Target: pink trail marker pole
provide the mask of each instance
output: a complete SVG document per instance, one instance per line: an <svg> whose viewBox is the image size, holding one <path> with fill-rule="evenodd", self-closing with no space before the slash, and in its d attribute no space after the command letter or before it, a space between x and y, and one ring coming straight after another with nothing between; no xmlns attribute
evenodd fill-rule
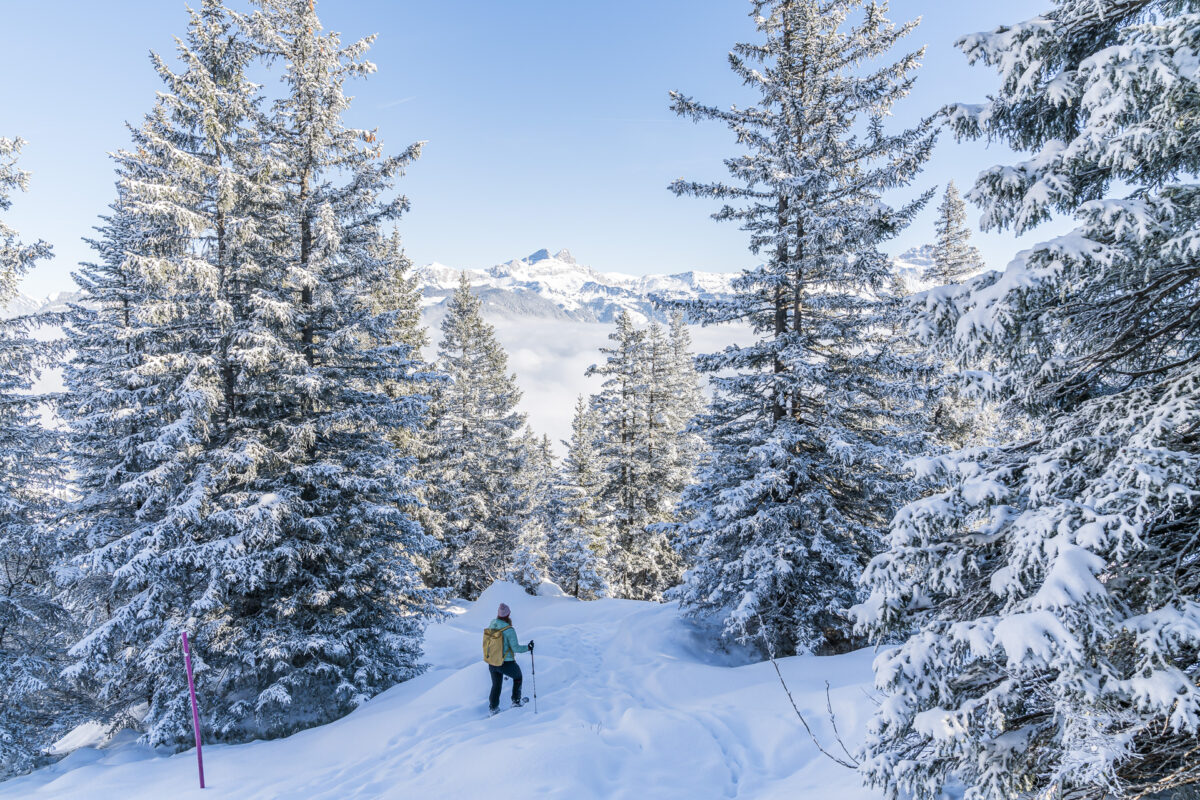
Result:
<svg viewBox="0 0 1200 800"><path fill-rule="evenodd" d="M193 676L193 672L187 632L183 631L182 637L192 712L197 755L200 789L205 788L200 725Z"/></svg>

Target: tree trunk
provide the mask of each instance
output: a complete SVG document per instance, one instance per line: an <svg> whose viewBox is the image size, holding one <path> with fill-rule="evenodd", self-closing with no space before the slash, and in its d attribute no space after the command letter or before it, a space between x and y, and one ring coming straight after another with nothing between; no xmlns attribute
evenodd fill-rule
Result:
<svg viewBox="0 0 1200 800"><path fill-rule="evenodd" d="M774 332L777 345L787 330L788 303L782 285L776 285L774 292ZM772 422L778 423L785 415L781 382L776 378L772 401ZM786 226L788 202L786 196L780 196L778 204L778 222L781 232ZM787 252L785 244L776 247L776 261L778 270L781 275L787 264ZM777 376L785 372L786 368L777 351L773 361L774 372Z"/></svg>

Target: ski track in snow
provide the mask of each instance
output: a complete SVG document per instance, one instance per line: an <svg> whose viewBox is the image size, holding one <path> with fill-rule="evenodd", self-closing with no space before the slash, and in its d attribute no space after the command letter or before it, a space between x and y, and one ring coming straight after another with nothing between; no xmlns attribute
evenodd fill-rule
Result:
<svg viewBox="0 0 1200 800"><path fill-rule="evenodd" d="M675 606L617 600L583 602L560 596L531 597L512 584L495 584L475 603L456 606L449 620L429 627L426 644L427 673L385 692L342 720L279 740L205 747L206 791L198 790L194 750L166 757L126 740L102 749L81 748L56 765L0 785L0 798L119 798L131 800L214 798L341 800L490 797L587 798L875 798L880 795L861 786L856 774L820 755L796 719L769 662L738 665L737 656L713 655L703 634L679 620ZM791 657L778 662L801 709L827 748L836 748L825 709L825 682L829 680L833 706L848 746L857 745L873 707L868 697L873 652L865 650L838 657ZM514 624L522 641L536 640L538 704L488 717L485 703L490 680L480 654L481 633L501 599L512 607ZM518 655L528 697L533 696L529 657ZM510 686L506 680L501 708L507 708Z"/></svg>

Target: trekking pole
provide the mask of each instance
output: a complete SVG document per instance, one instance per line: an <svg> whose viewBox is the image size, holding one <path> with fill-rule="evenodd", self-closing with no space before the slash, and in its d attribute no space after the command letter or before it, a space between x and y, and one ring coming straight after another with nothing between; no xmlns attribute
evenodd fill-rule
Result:
<svg viewBox="0 0 1200 800"><path fill-rule="evenodd" d="M192 662L187 632L183 631L181 635L185 661L188 686L193 720L199 777L199 784L201 789L205 788L202 754L201 729L198 714L198 710L194 686Z"/></svg>
<svg viewBox="0 0 1200 800"><path fill-rule="evenodd" d="M532 648L529 652L531 659L531 685L533 693L534 713L537 714L536 672L536 668L533 649Z"/></svg>

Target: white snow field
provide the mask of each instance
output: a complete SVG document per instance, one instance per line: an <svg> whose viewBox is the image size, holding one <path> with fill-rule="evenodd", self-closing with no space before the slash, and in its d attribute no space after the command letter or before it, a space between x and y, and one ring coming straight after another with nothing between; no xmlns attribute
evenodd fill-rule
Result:
<svg viewBox="0 0 1200 800"><path fill-rule="evenodd" d="M852 800L879 796L861 786L856 774L821 755L798 722L770 663L735 664L736 656L714 657L702 634L678 618L675 606L614 599L580 603L547 584L541 597L531 597L511 583L491 586L477 602L454 607L451 619L431 626L427 636L427 673L387 691L339 721L279 740L204 747L207 790L198 790L194 750L164 757L129 741L99 749L84 747L44 770L0 784L0 798L70 798L144 800L199 798L305 798L309 800L365 800L369 798L572 798L767 798ZM827 747L836 749L826 710L825 681L829 681L838 726L850 748L857 743L873 706L870 700L872 650L842 656L785 658L779 662L797 703ZM488 673L481 659L481 632L502 600L508 603L521 641L536 639L538 713L530 706L487 718ZM528 695L532 696L528 655L518 655ZM507 709L510 684L506 681L501 707Z"/></svg>

